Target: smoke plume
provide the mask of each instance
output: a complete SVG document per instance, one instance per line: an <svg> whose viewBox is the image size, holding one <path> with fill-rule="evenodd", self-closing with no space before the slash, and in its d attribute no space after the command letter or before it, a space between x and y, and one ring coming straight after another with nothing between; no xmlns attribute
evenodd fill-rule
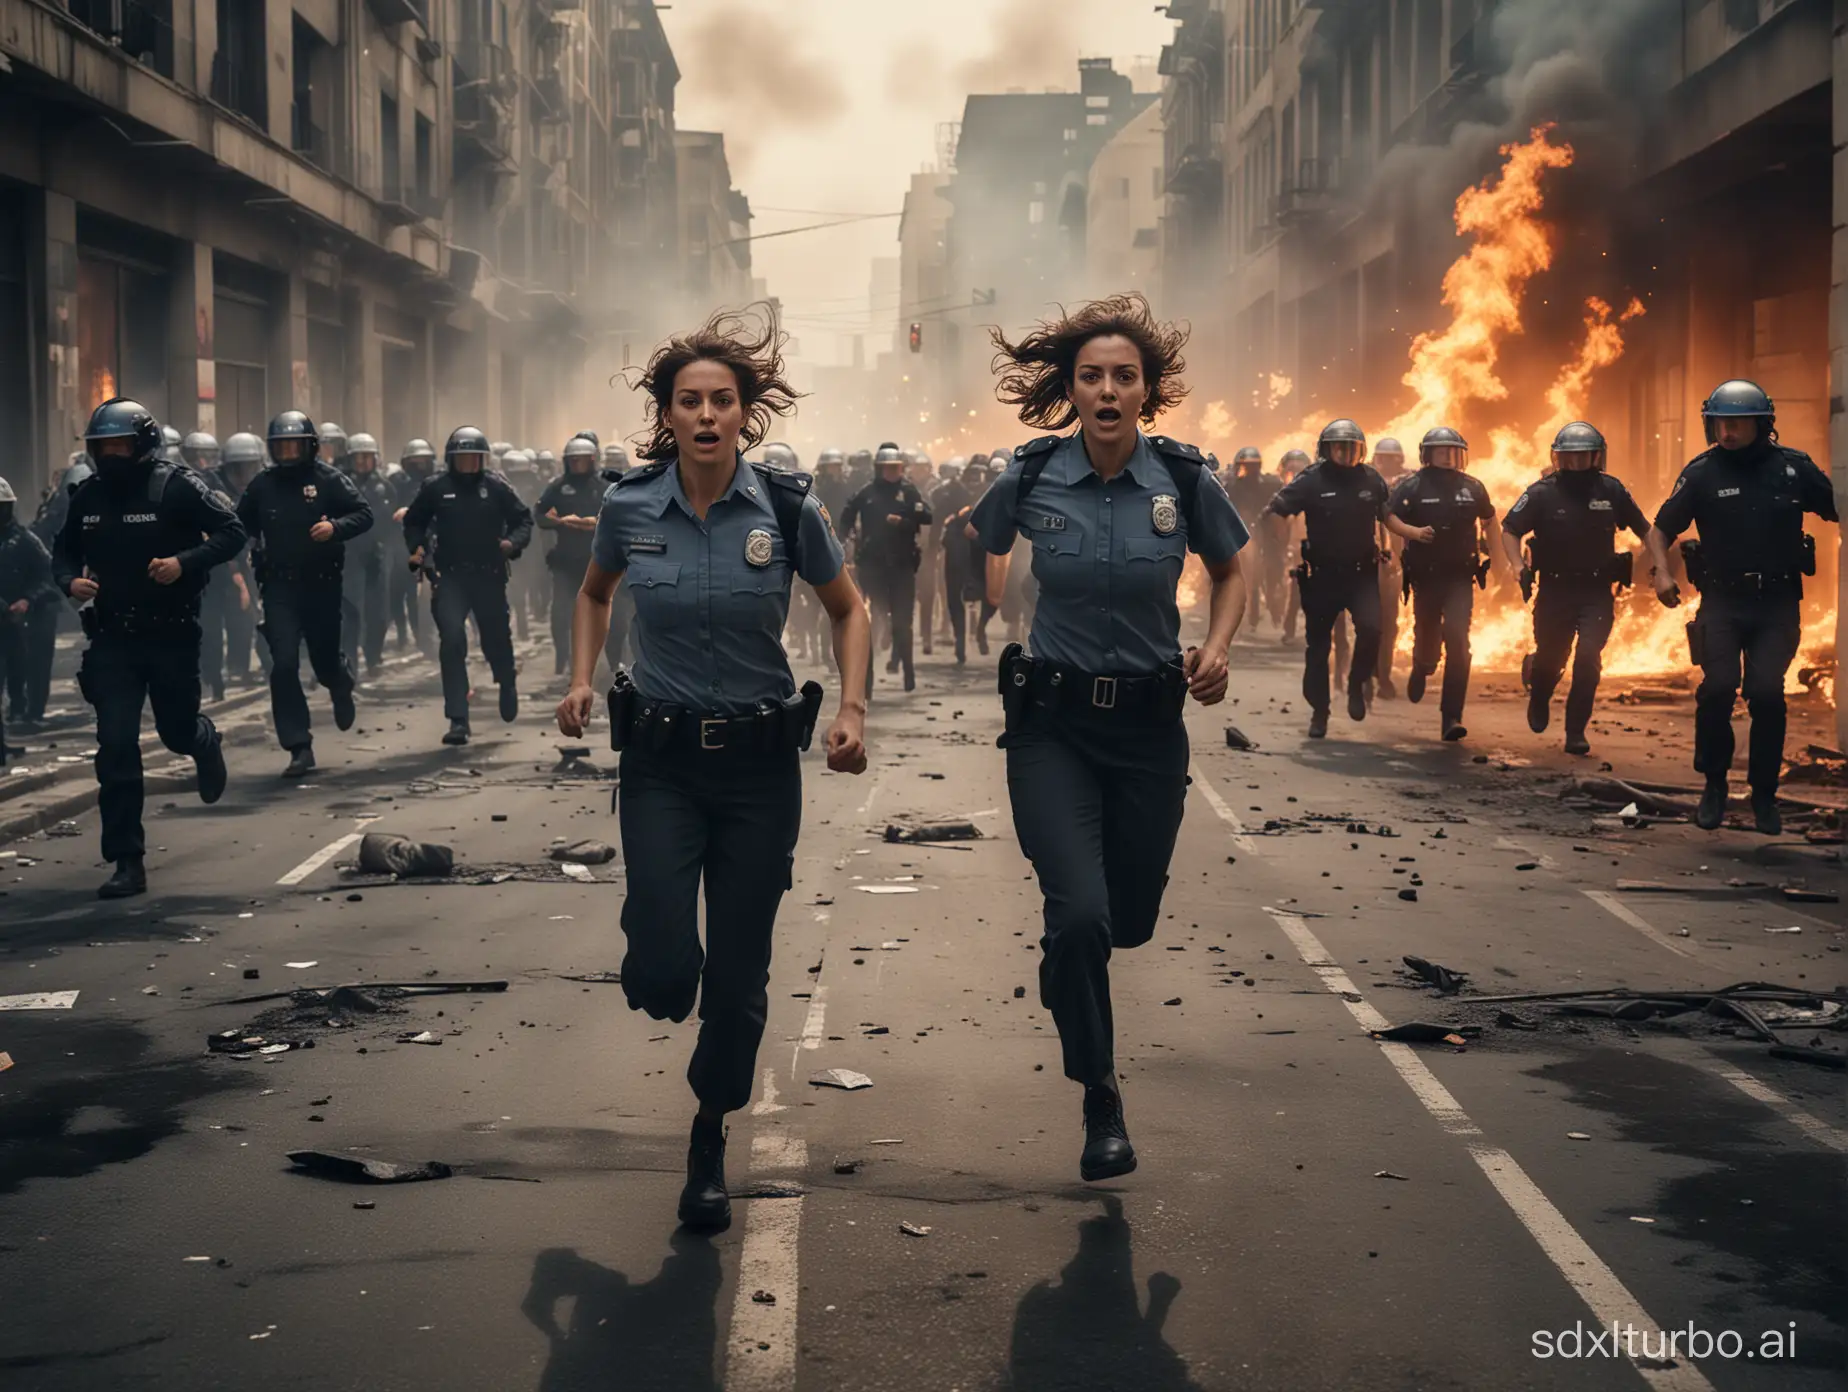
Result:
<svg viewBox="0 0 1848 1392"><path fill-rule="evenodd" d="M784 132L817 129L839 119L848 109L848 95L838 71L800 45L803 26L729 0L701 16L682 43L681 63L687 92L704 109L718 114L711 124L725 133L733 171L747 170L757 145Z"/></svg>

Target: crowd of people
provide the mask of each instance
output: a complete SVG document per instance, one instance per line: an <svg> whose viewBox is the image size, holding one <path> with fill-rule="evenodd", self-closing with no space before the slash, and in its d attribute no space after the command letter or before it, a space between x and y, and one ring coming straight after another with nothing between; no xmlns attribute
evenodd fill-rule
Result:
<svg viewBox="0 0 1848 1392"><path fill-rule="evenodd" d="M659 348L642 377L649 425L637 458L583 430L553 457L458 427L440 452L416 439L386 464L375 438L285 410L258 436L179 436L130 399L98 406L78 457L27 528L0 481L0 613L15 714L42 713L58 613L76 605L86 637L77 683L96 713L105 898L146 892L140 741L144 704L165 747L195 761L200 798L214 803L228 784L220 736L201 703L265 669L286 778L314 769L313 720L299 670L303 648L340 731L355 723L357 673L377 671L391 636L440 659L447 746L471 739L470 629L490 669L503 722L520 712L515 636L549 630L565 692L555 719L575 739L592 723L605 664L626 877L622 987L631 1008L678 1022L698 1005L702 1024L688 1075L697 1102L679 1216L692 1227L725 1227L724 1117L748 1104L765 1017L772 932L801 831L801 770L825 701L819 682L796 683L792 657L844 673L823 746L833 772L867 769L866 713L878 667L915 687L914 643L988 655L994 618L1006 627L997 674L1013 825L1044 893L1040 995L1058 1028L1066 1076L1083 1087L1084 1180L1135 1169L1114 1062L1108 959L1153 937L1189 786L1185 704L1223 701L1236 634L1266 616L1289 637L1302 620L1310 739L1327 736L1335 677L1355 722L1387 693L1402 591L1415 629L1404 695L1417 703L1437 673L1441 738L1462 740L1473 601L1498 553L1536 596L1528 724L1543 732L1573 647L1565 748L1582 754L1616 587L1632 578L1613 541L1621 528L1644 538L1660 603L1678 605L1682 573L1700 588L1695 766L1708 781L1696 821L1717 829L1726 809L1734 698L1743 690L1752 718L1748 776L1757 828L1772 833L1784 730L1783 674L1796 653L1802 576L1815 570L1802 517L1837 518L1829 481L1807 456L1776 442L1774 405L1753 383L1726 382L1704 404L1709 443L1650 522L1608 468L1605 438L1583 421L1558 433L1549 470L1500 518L1455 428L1433 427L1407 473L1403 449L1340 418L1270 475L1256 450L1239 450L1226 477L1213 457L1146 428L1181 400L1184 335L1131 294L1084 305L1013 341L995 330L1000 395L1037 439L938 467L897 445L820 452L812 472L768 434L795 406L776 327L725 314ZM1179 589L1189 563L1206 576L1206 634L1184 647ZM1345 660L1329 667L1344 619L1351 629ZM1678 567L1668 548L1692 526Z"/></svg>

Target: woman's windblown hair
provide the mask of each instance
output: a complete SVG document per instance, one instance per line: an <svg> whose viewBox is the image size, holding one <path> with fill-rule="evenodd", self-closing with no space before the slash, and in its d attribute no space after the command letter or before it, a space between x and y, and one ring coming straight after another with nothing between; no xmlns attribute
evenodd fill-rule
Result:
<svg viewBox="0 0 1848 1392"><path fill-rule="evenodd" d="M1010 343L998 327L989 331L996 350L997 398L1019 410L1019 419L1030 427L1062 431L1079 418L1070 398L1079 353L1086 343L1101 337L1121 336L1138 347L1149 392L1139 417L1146 424L1185 398L1188 389L1180 379L1187 366L1181 354L1189 335L1185 328L1157 321L1144 295L1129 292L1092 302L1040 324L1017 343Z"/></svg>
<svg viewBox="0 0 1848 1392"><path fill-rule="evenodd" d="M790 415L800 395L788 382L782 353L788 337L780 328L774 307L765 302L737 311L719 311L698 330L673 338L656 350L643 372L638 385L650 396L648 438L637 454L652 462L676 456L677 448L669 417L676 380L682 370L695 362L712 361L732 369L746 417L740 443L748 450L760 443L771 428L772 418Z"/></svg>

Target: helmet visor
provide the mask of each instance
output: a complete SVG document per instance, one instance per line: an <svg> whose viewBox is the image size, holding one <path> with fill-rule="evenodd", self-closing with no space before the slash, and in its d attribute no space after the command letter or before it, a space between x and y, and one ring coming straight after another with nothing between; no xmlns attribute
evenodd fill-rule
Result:
<svg viewBox="0 0 1848 1392"><path fill-rule="evenodd" d="M1602 470L1605 464L1606 451L1602 449L1569 451L1553 450L1550 455L1555 469L1570 472L1595 471Z"/></svg>
<svg viewBox="0 0 1848 1392"><path fill-rule="evenodd" d="M1324 455L1330 462L1339 466L1350 467L1363 461L1365 456L1365 446L1359 442L1347 440L1334 440L1326 443L1324 447Z"/></svg>
<svg viewBox="0 0 1848 1392"><path fill-rule="evenodd" d="M1468 464L1468 451L1466 446L1446 444L1428 446L1424 452L1426 465L1452 469L1464 469Z"/></svg>

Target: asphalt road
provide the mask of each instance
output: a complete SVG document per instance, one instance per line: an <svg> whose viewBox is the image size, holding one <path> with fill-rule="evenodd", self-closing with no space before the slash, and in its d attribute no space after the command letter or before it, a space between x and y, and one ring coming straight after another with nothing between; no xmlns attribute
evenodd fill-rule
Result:
<svg viewBox="0 0 1848 1392"><path fill-rule="evenodd" d="M322 733L318 776L291 787L259 733L235 747L230 793L213 809L178 791L150 797L151 895L123 906L97 902L96 821L0 846L0 995L77 990L71 1009L0 1011L0 1376L5 1389L870 1389L1583 1388L1835 1389L1848 1366L1845 1075L1776 1058L1707 1015L1636 1024L1558 1016L1548 1004L1468 1006L1468 995L1616 986L1692 990L1760 980L1827 992L1844 984L1840 905L1785 902L1780 885L1841 890L1840 849L1676 825L1594 831L1591 810L1558 794L1574 762L1526 731L1508 681L1473 705L1466 744L1437 744L1435 708L1381 702L1368 722L1306 742L1294 658L1268 634L1236 650L1233 707L1193 711L1194 785L1156 941L1113 963L1124 1096L1141 1169L1104 1186L1079 1183L1080 1110L1036 990L1038 897L1009 825L991 666L927 659L915 695L877 695L868 775L832 776L811 756L795 885L781 914L758 1101L731 1126L732 1231L706 1242L673 1230L691 1104L683 1076L694 1032L626 1010L618 985L569 978L620 968L621 861L574 882L546 861L553 838L614 837L608 780L560 766L546 680L512 728L482 717L472 747L445 751L433 675L419 663L370 693L352 734ZM1593 758L1632 778L1686 782L1687 705L1605 709ZM341 870L364 827L453 844L470 884L356 884ZM352 982L507 981L505 993L408 998L377 1015L226 1003L246 994ZM284 1153L308 1148L456 1167L443 1181L365 1188L292 1172ZM1609 1322L1741 1341L1737 1357L1613 1357ZM1368 1029L1416 1020L1482 1025L1469 1047L1376 1043ZM972 820L983 841L931 847L884 843L888 820ZM207 1035L243 1026L317 1047L244 1060L206 1052ZM1469 974L1464 996L1444 999L1400 967L1410 953ZM811 1074L839 1066L871 1075L870 1090L811 1087ZM1619 878L1671 884L1668 894L1618 890ZM1228 718L1260 746L1228 750ZM1497 1026L1504 1007L1538 1029Z"/></svg>

